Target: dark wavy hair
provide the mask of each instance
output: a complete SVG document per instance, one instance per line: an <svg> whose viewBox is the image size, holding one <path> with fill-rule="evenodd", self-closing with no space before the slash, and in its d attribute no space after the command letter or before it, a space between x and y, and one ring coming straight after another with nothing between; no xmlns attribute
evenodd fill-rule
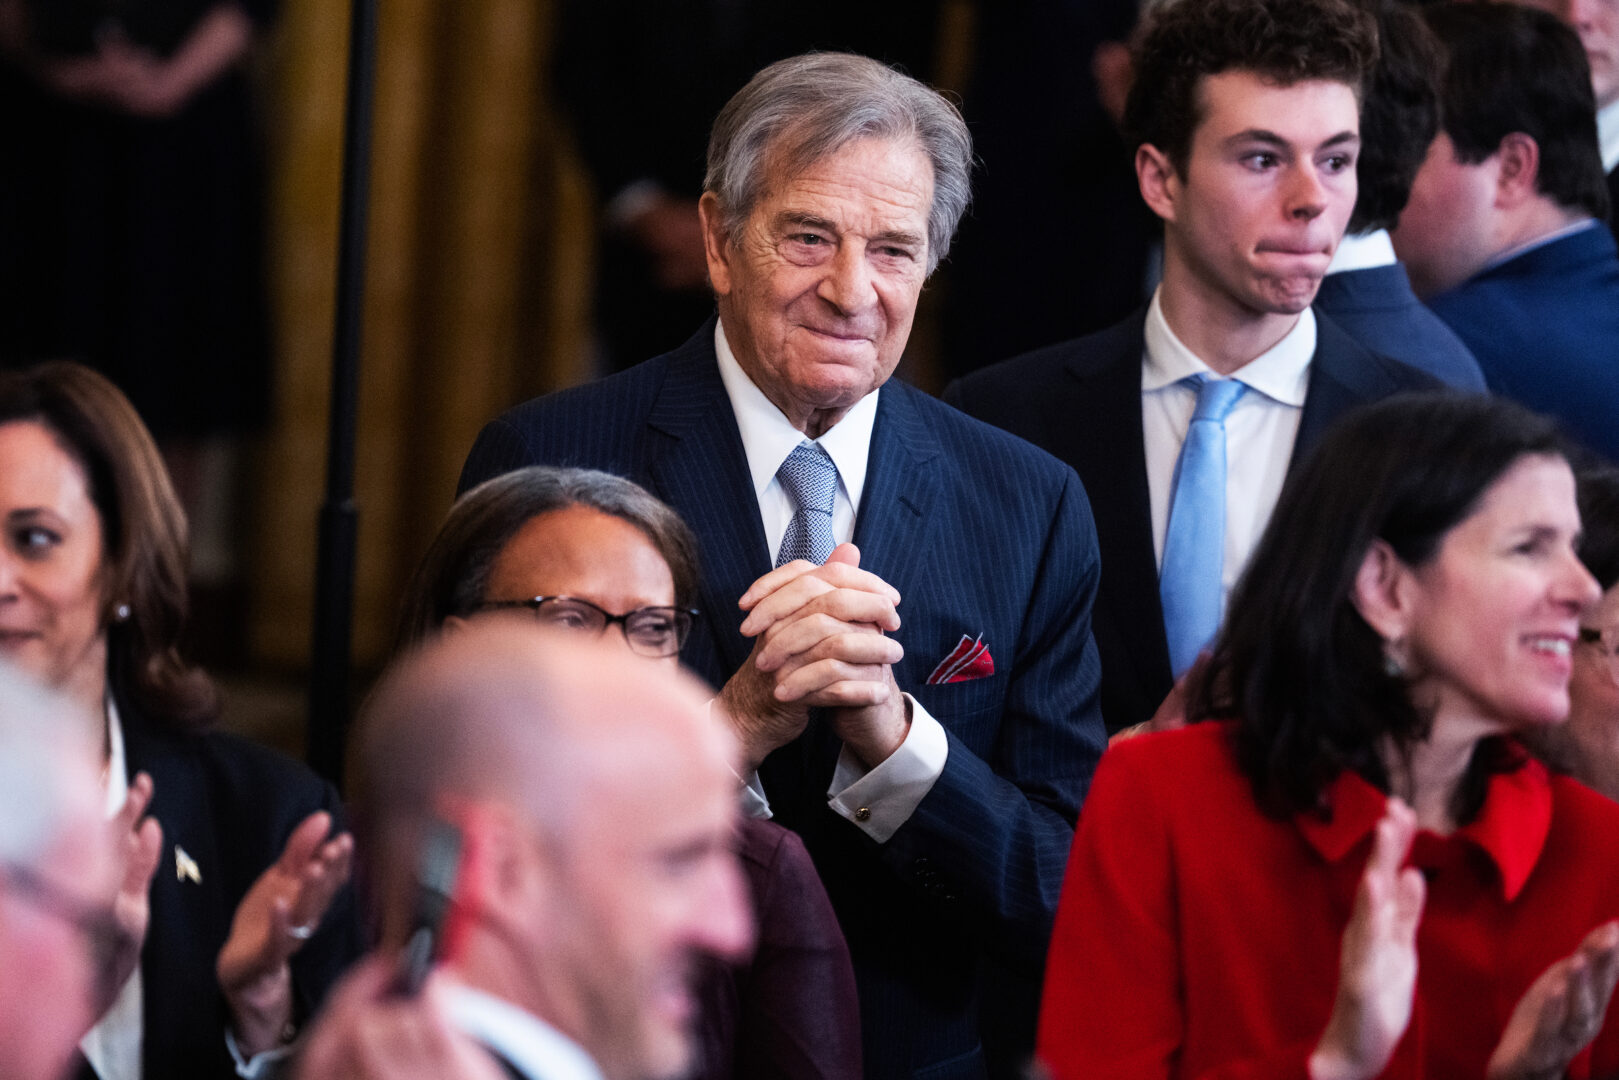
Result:
<svg viewBox="0 0 1619 1080"><path fill-rule="evenodd" d="M83 470L102 531L104 598L100 618L108 639L108 680L115 698L135 706L150 720L183 730L204 727L217 717L220 697L209 677L184 659L179 648L188 612L187 570L188 560L187 522L165 465L146 427L124 394L103 376L79 364L59 361L0 373L0 423L27 421L42 424ZM128 618L113 617L120 603L129 605Z"/></svg>
<svg viewBox="0 0 1619 1080"><path fill-rule="evenodd" d="M1497 152L1505 136L1518 131L1534 138L1540 152L1536 191L1564 206L1606 221L1610 204L1596 131L1596 107L1588 61L1577 33L1548 13L1516 4L1445 4L1426 9L1425 16L1446 53L1441 88L1441 128L1452 139L1459 162L1476 165Z"/></svg>
<svg viewBox="0 0 1619 1080"><path fill-rule="evenodd" d="M502 549L528 521L546 512L581 505L626 521L646 535L671 569L677 607L694 607L698 584L697 543L690 529L672 509L632 481L600 471L532 465L491 479L464 493L454 504L405 592L395 649L400 652L432 635L449 617L470 615L484 599L489 574Z"/></svg>
<svg viewBox="0 0 1619 1080"><path fill-rule="evenodd" d="M1619 583L1619 466L1604 463L1581 468L1577 472L1578 498L1583 530L1579 556L1587 569L1597 580L1604 592Z"/></svg>
<svg viewBox="0 0 1619 1080"><path fill-rule="evenodd" d="M1357 162L1358 199L1346 230L1351 236L1394 227L1408 201L1413 182L1439 127L1439 100L1438 79L1443 53L1421 15L1401 0L1364 0L1377 20L1380 52L1364 89L1361 118L1362 145Z"/></svg>
<svg viewBox="0 0 1619 1080"><path fill-rule="evenodd" d="M1228 71L1245 71L1285 86L1312 79L1345 82L1359 93L1377 56L1378 38L1374 19L1349 0L1184 0L1163 4L1147 18L1133 49L1134 81L1127 98L1123 126L1132 148L1149 143L1164 153L1183 177L1194 133L1202 119L1199 89L1202 78Z"/></svg>
<svg viewBox="0 0 1619 1080"><path fill-rule="evenodd" d="M1228 615L1205 676L1192 690L1191 718L1236 720L1237 757L1261 807L1277 817L1321 809L1324 791L1345 768L1387 792L1391 788L1384 750L1404 755L1428 735L1431 719L1412 703L1405 678L1385 669L1383 640L1360 615L1352 598L1357 573L1374 540L1382 540L1408 566L1421 567L1435 556L1448 532L1471 515L1493 483L1527 455L1570 456L1555 422L1497 397L1431 391L1395 396L1344 417L1285 484L1274 514L1230 600ZM1480 809L1489 775L1516 767L1522 756L1506 739L1481 742L1452 809L1459 821L1469 821Z"/></svg>

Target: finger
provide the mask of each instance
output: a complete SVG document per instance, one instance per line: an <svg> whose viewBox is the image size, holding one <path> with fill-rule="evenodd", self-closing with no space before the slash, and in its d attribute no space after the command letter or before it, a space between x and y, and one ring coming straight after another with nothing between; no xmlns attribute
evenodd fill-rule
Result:
<svg viewBox="0 0 1619 1080"><path fill-rule="evenodd" d="M1426 882L1420 871L1414 868L1407 868L1401 872L1398 879L1395 900L1395 924L1402 944L1414 946L1426 896Z"/></svg>
<svg viewBox="0 0 1619 1080"><path fill-rule="evenodd" d="M331 815L325 811L316 811L305 818L292 831L277 861L277 868L285 874L299 875L316 855L331 829Z"/></svg>
<svg viewBox="0 0 1619 1080"><path fill-rule="evenodd" d="M1406 857L1416 832L1416 821L1414 812L1399 798L1390 798L1387 803L1384 816L1378 823L1372 855L1368 864L1368 872L1374 869L1392 880L1398 873Z"/></svg>
<svg viewBox="0 0 1619 1080"><path fill-rule="evenodd" d="M163 839L161 825L156 819L148 817L144 819L135 834L135 839L126 868L126 884L143 892L149 887L161 860Z"/></svg>
<svg viewBox="0 0 1619 1080"><path fill-rule="evenodd" d="M776 672L778 681L802 665L824 659L836 659L855 664L892 665L903 659L904 649L900 643L867 627L850 625L826 616L815 616L792 624L770 638L757 656L755 664L761 671Z"/></svg>
<svg viewBox="0 0 1619 1080"><path fill-rule="evenodd" d="M1600 926L1589 935L1586 940L1591 949L1592 963L1592 978L1598 1000L1597 1008L1600 1015L1605 1015L1616 986L1619 982L1619 922L1610 922Z"/></svg>
<svg viewBox="0 0 1619 1080"><path fill-rule="evenodd" d="M886 667L870 665L851 665L835 660L822 660L805 665L777 684L774 692L776 699L783 702L800 701L814 705L840 707L878 705L888 699L890 683Z"/></svg>
<svg viewBox="0 0 1619 1080"><path fill-rule="evenodd" d="M115 819L122 831L132 830L137 822L145 815L155 792L155 786L149 774L140 771L130 782L124 805Z"/></svg>
<svg viewBox="0 0 1619 1080"><path fill-rule="evenodd" d="M842 564L857 568L860 562L861 554L858 548L851 542L846 542L835 547L826 560L828 564Z"/></svg>
<svg viewBox="0 0 1619 1080"><path fill-rule="evenodd" d="M293 911L299 927L310 927L317 925L324 916L337 892L349 879L353 847L349 834L344 834L323 850L321 859L312 862L303 875L297 895L293 900Z"/></svg>
<svg viewBox="0 0 1619 1080"><path fill-rule="evenodd" d="M890 632L899 629L900 621L892 594L837 584L818 576L805 575L759 603L745 619L740 629L744 636L755 636L788 619L824 611L849 622L866 622Z"/></svg>
<svg viewBox="0 0 1619 1080"><path fill-rule="evenodd" d="M880 577L846 562L829 562L819 567L799 560L775 570L756 581L744 595L739 604L742 609L752 611L767 597L771 597L794 585L804 588L808 579L834 587L855 589L887 596L894 605L900 602L900 593Z"/></svg>

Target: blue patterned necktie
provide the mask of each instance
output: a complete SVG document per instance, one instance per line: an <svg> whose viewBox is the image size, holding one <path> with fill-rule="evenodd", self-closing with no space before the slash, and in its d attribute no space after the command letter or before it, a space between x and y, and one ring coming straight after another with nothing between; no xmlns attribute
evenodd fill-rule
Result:
<svg viewBox="0 0 1619 1080"><path fill-rule="evenodd" d="M1225 419L1248 388L1240 382L1197 374L1182 381L1196 387L1199 399L1176 466L1160 576L1160 592L1173 675L1178 678L1216 634L1221 620L1227 471Z"/></svg>
<svg viewBox="0 0 1619 1080"><path fill-rule="evenodd" d="M819 564L823 564L833 549L832 516L837 483L837 469L831 458L819 444L805 439L795 447L775 474L796 506L795 512L784 534L775 565L780 566L797 558Z"/></svg>

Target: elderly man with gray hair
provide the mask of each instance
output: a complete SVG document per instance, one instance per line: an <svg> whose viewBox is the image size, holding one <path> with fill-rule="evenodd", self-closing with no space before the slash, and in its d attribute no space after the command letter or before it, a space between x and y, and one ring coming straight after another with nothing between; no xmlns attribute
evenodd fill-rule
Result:
<svg viewBox="0 0 1619 1080"><path fill-rule="evenodd" d="M1042 961L1076 815L1103 744L1090 616L1099 570L1091 512L1074 472L1039 450L958 413L891 377L903 353L923 282L943 257L968 200L972 144L958 112L935 91L866 57L827 52L784 60L761 71L724 107L713 128L701 212L717 316L684 345L616 376L522 404L484 427L462 473L462 487L535 462L590 466L633 478L679 511L700 540L702 619L681 656L715 686L742 748L748 806L798 831L815 859L847 937L859 984L867 1077L1014 1076L1030 1048Z"/></svg>
<svg viewBox="0 0 1619 1080"><path fill-rule="evenodd" d="M6 667L0 667L0 1075L10 1080L52 1080L65 1074L77 1043L109 1002L120 936L112 910L118 869L95 772L96 756L82 725L66 706Z"/></svg>

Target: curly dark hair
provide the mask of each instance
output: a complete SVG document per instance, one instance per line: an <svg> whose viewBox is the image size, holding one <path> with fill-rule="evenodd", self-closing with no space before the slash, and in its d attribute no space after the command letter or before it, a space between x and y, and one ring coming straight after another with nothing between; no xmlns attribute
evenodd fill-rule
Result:
<svg viewBox="0 0 1619 1080"><path fill-rule="evenodd" d="M1582 467L1577 473L1579 506L1584 531L1580 551L1581 560L1605 591L1619 583L1619 467L1605 462Z"/></svg>
<svg viewBox="0 0 1619 1080"><path fill-rule="evenodd" d="M1429 734L1431 719L1413 704L1404 678L1385 669L1383 640L1361 615L1353 600L1355 577L1373 541L1382 540L1407 566L1420 567L1435 556L1449 531L1469 516L1496 481L1526 456L1571 456L1555 422L1498 397L1432 391L1389 398L1344 417L1286 483L1271 520L1230 600L1228 615L1203 679L1192 688L1189 717L1236 719L1238 759L1261 807L1278 818L1317 809L1328 785L1347 768L1387 792L1391 787L1384 749L1404 755ZM1513 743L1498 739L1481 742L1451 810L1459 821L1469 821L1481 807L1489 777L1523 760Z"/></svg>
<svg viewBox="0 0 1619 1080"><path fill-rule="evenodd" d="M187 570L188 560L187 522L164 462L139 415L121 391L97 372L72 362L50 362L29 369L0 372L0 423L31 421L42 424L83 470L102 531L106 593L101 619L108 638L108 684L116 700L136 706L148 720L182 730L204 727L218 716L218 691L205 673L184 659L179 648L188 612ZM127 617L115 618L114 612L121 603L129 608Z"/></svg>
<svg viewBox="0 0 1619 1080"><path fill-rule="evenodd" d="M1370 74L1363 93L1361 121L1362 146L1357 162L1358 198L1346 231L1352 235L1395 227L1408 200L1412 185L1439 127L1439 77L1443 52L1421 15L1401 0L1363 0L1375 14L1380 42L1379 57Z"/></svg>
<svg viewBox="0 0 1619 1080"><path fill-rule="evenodd" d="M1428 9L1424 15L1446 54L1441 89L1441 128L1454 144L1458 162L1477 165L1497 153L1505 136L1519 131L1535 139L1541 158L1536 180L1537 191L1564 206L1606 221L1611 207L1596 132L1596 108L1588 61L1578 35L1550 13L1516 4L1448 4Z"/></svg>
<svg viewBox="0 0 1619 1080"><path fill-rule="evenodd" d="M1194 133L1201 120L1199 86L1204 77L1234 70L1246 71L1285 86L1314 79L1348 83L1359 93L1378 53L1378 36L1374 19L1350 0L1180 0L1162 5L1145 22L1133 48L1134 80L1127 99L1123 124L1131 146L1153 145L1166 155L1179 173L1184 175Z"/></svg>

